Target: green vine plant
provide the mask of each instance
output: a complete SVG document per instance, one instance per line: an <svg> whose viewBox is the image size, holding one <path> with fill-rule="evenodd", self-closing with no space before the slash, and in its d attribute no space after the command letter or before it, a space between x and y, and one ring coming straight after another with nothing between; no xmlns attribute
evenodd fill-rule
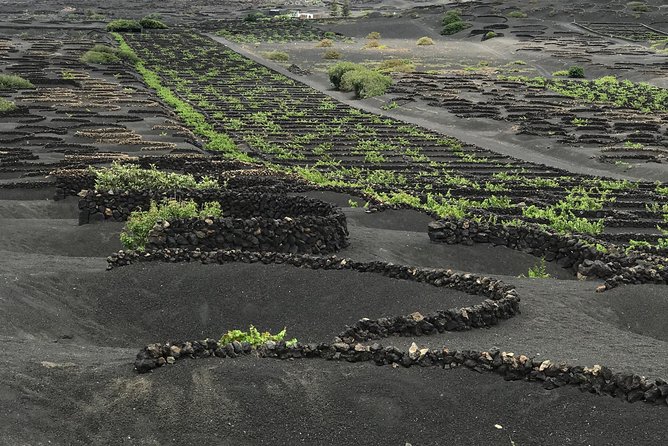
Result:
<svg viewBox="0 0 668 446"><path fill-rule="evenodd" d="M241 343L245 342L249 343L251 347L256 348L270 341L277 342L284 341L287 332L286 328L273 335L269 331L262 332L258 331L255 326L250 325L248 331L244 331L237 329L231 330L222 336L218 342L218 346L221 347L236 341ZM293 338L285 341L287 347L294 347L298 342L297 338Z"/></svg>
<svg viewBox="0 0 668 446"><path fill-rule="evenodd" d="M149 169L144 169L136 165L113 162L109 168L99 168L89 167L89 171L95 176L95 188L99 191L133 191L150 190L160 192L166 192L181 189L193 189L204 190L221 188L218 181L207 176L203 176L198 182L192 174L182 174L160 171L154 165Z"/></svg>
<svg viewBox="0 0 668 446"><path fill-rule="evenodd" d="M136 211L131 213L123 231L120 236L121 242L125 248L138 251L144 251L148 238L150 232L159 220L168 221L176 219L218 217L222 216L220 203L216 202L208 202L199 207L193 200L180 201L173 199L165 200L158 204L154 201L151 202L150 207L148 211Z"/></svg>

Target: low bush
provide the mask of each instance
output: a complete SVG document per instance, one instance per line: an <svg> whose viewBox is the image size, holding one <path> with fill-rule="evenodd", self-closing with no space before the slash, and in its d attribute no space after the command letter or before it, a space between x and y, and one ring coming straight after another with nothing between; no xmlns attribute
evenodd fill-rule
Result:
<svg viewBox="0 0 668 446"><path fill-rule="evenodd" d="M224 335L221 338L218 342L219 347L222 347L235 341L240 342L248 342L253 347L258 347L269 341L279 342L284 340L286 334L286 330L285 328L278 333L273 335L268 332L260 332L251 324L247 332L239 330L233 330L229 331ZM288 347L296 344L297 340L294 338L285 342Z"/></svg>
<svg viewBox="0 0 668 446"><path fill-rule="evenodd" d="M245 16L243 20L246 22L256 22L267 17L264 13L260 12L252 12Z"/></svg>
<svg viewBox="0 0 668 446"><path fill-rule="evenodd" d="M105 45L97 44L90 50L83 54L80 60L85 63L106 65L125 61L133 64L137 62L138 58L133 52Z"/></svg>
<svg viewBox="0 0 668 446"><path fill-rule="evenodd" d="M341 89L346 92L348 88L355 91L356 98L368 98L384 94L392 83L392 79L388 76L381 73L364 68L345 72L341 81Z"/></svg>
<svg viewBox="0 0 668 446"><path fill-rule="evenodd" d="M455 9L447 11L442 20L442 25L444 26L448 25L452 23L460 22L462 21L461 16L461 12L458 10Z"/></svg>
<svg viewBox="0 0 668 446"><path fill-rule="evenodd" d="M488 40L497 37L497 33L493 31L488 31L484 36L484 40Z"/></svg>
<svg viewBox="0 0 668 446"><path fill-rule="evenodd" d="M180 189L220 189L218 181L205 176L198 182L192 175L160 171L153 167L149 169L143 169L135 165L126 165L114 162L110 168L89 169L95 176L95 189L102 191L138 191L142 190L165 191Z"/></svg>
<svg viewBox="0 0 668 446"><path fill-rule="evenodd" d="M357 98L366 98L384 94L391 84L392 80L389 76L383 74L378 71L371 70L359 64L348 62L339 62L329 68L328 72L330 80L335 87L341 91L354 91ZM401 63L405 64L406 60Z"/></svg>
<svg viewBox="0 0 668 446"><path fill-rule="evenodd" d="M140 25L145 29L167 29L168 27L165 23L161 21L154 18L148 17L143 17L139 22Z"/></svg>
<svg viewBox="0 0 668 446"><path fill-rule="evenodd" d="M265 52L265 57L268 59L275 61L288 61L290 57L288 53L280 51L271 51L266 53Z"/></svg>
<svg viewBox="0 0 668 446"><path fill-rule="evenodd" d="M110 32L142 32L142 26L139 21L135 20L121 19L116 19L108 23L106 29Z"/></svg>
<svg viewBox="0 0 668 446"><path fill-rule="evenodd" d="M400 72L406 73L415 71L415 66L410 60L406 59L389 59L382 61L378 68L378 71L383 73Z"/></svg>
<svg viewBox="0 0 668 446"><path fill-rule="evenodd" d="M106 65L120 62L120 60L115 54L107 52L101 52L89 50L81 56L80 61L85 63L94 64Z"/></svg>
<svg viewBox="0 0 668 446"><path fill-rule="evenodd" d="M219 202L211 202L205 203L200 209L193 200L184 201L170 200L166 200L159 204L152 201L148 211L140 211L132 212L129 217L124 229L120 236L121 242L125 248L134 250L143 251L148 240L148 236L151 230L159 220L169 221L176 219L215 217L220 217L222 213Z"/></svg>
<svg viewBox="0 0 668 446"><path fill-rule="evenodd" d="M317 47L332 47L334 43L335 42L331 39L325 38L326 39L322 39L316 46Z"/></svg>
<svg viewBox="0 0 668 446"><path fill-rule="evenodd" d="M442 35L453 35L472 26L468 22L459 21L450 23L444 26L441 32Z"/></svg>
<svg viewBox="0 0 668 446"><path fill-rule="evenodd" d="M434 43L433 39L427 36L425 36L418 39L417 44L419 46L423 46L434 45Z"/></svg>
<svg viewBox="0 0 668 446"><path fill-rule="evenodd" d="M325 59L332 60L340 59L341 58L341 54L339 51L333 50L328 50L323 54L323 58Z"/></svg>
<svg viewBox="0 0 668 446"><path fill-rule="evenodd" d="M10 90L27 89L34 88L34 85L28 80L21 77L17 75L0 74L0 90Z"/></svg>
<svg viewBox="0 0 668 446"><path fill-rule="evenodd" d="M356 70L358 70L366 68L359 64L351 62L339 62L329 67L328 72L329 79L336 89L340 89L340 85L342 78L346 72Z"/></svg>
<svg viewBox="0 0 668 446"><path fill-rule="evenodd" d="M569 75L569 71L567 70L559 70L552 73L552 75L556 77L565 77Z"/></svg>
<svg viewBox="0 0 668 446"><path fill-rule="evenodd" d="M527 16L527 14L521 11L517 10L518 11L513 11L507 14L507 17L516 18L526 18Z"/></svg>
<svg viewBox="0 0 668 446"><path fill-rule="evenodd" d="M16 105L12 102L3 98L0 98L0 113L6 113L12 111L16 109Z"/></svg>
<svg viewBox="0 0 668 446"><path fill-rule="evenodd" d="M573 66L569 68L568 73L568 77L573 78L583 78L585 77L585 73L583 68L579 66Z"/></svg>
<svg viewBox="0 0 668 446"><path fill-rule="evenodd" d="M369 40L364 46L364 48L370 49L371 48L381 48L381 46L382 46L378 40Z"/></svg>
<svg viewBox="0 0 668 446"><path fill-rule="evenodd" d="M381 38L381 36L379 32L370 32L366 37L367 39L372 40L377 40Z"/></svg>

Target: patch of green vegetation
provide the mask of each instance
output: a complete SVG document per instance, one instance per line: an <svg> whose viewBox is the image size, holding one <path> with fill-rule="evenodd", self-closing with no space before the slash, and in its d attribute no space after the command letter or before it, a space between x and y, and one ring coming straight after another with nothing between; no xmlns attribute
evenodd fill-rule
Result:
<svg viewBox="0 0 668 446"><path fill-rule="evenodd" d="M218 346L222 347L235 341L242 343L245 342L249 343L252 347L256 348L270 341L277 342L284 341L286 334L286 327L278 333L273 335L268 332L260 332L251 324L248 331L242 331L237 329L229 331L219 339ZM299 342L294 338L285 342L287 347L293 347Z"/></svg>
<svg viewBox="0 0 668 446"><path fill-rule="evenodd" d="M392 101L387 104L382 106L381 109L386 110L390 110L395 109L399 107L399 105L396 101Z"/></svg>
<svg viewBox="0 0 668 446"><path fill-rule="evenodd" d="M386 59L380 63L376 70L382 73L407 73L415 71L415 64L407 59Z"/></svg>
<svg viewBox="0 0 668 446"><path fill-rule="evenodd" d="M419 46L427 46L434 45L434 42L432 38L427 36L425 36L420 38L419 38L416 43Z"/></svg>
<svg viewBox="0 0 668 446"><path fill-rule="evenodd" d="M100 44L97 44L90 50L83 54L80 60L85 63L106 65L117 63L124 61L134 64L139 60L134 53L122 49Z"/></svg>
<svg viewBox="0 0 668 446"><path fill-rule="evenodd" d="M365 37L369 40L378 40L381 38L381 34L378 32L371 32Z"/></svg>
<svg viewBox="0 0 668 446"><path fill-rule="evenodd" d="M155 18L149 17L143 17L139 22L140 25L145 29L167 29L168 27L165 23Z"/></svg>
<svg viewBox="0 0 668 446"><path fill-rule="evenodd" d="M384 94L387 89L391 84L391 78L379 72L368 69L362 65L349 62L340 62L330 67L328 71L330 80L336 88L342 91L355 91L356 98L366 98Z"/></svg>
<svg viewBox="0 0 668 446"><path fill-rule="evenodd" d="M626 4L627 8L636 13L648 12L649 11L649 7L645 2L639 1L631 1Z"/></svg>
<svg viewBox="0 0 668 446"><path fill-rule="evenodd" d="M203 114L197 111L188 103L184 101L168 88L163 86L159 75L145 66L143 62L137 58L138 60L135 64L135 68L139 74L141 74L145 82L149 87L154 89L160 98L173 108L186 125L190 128L197 134L208 140L205 146L207 150L219 151L234 158L245 161L253 161L248 155L239 152L233 140L227 135L216 131L213 125L208 122ZM132 53L136 58L136 54L119 33L113 33L119 44L119 49Z"/></svg>
<svg viewBox="0 0 668 446"><path fill-rule="evenodd" d="M62 70L61 73L61 78L64 80L74 80L75 78L74 72L73 72L69 70Z"/></svg>
<svg viewBox="0 0 668 446"><path fill-rule="evenodd" d="M576 117L575 117L571 120L571 124L572 124L578 127L586 126L588 123L588 119Z"/></svg>
<svg viewBox="0 0 668 446"><path fill-rule="evenodd" d="M332 47L334 43L335 42L331 39L325 38L326 39L322 39L316 46L317 47Z"/></svg>
<svg viewBox="0 0 668 446"><path fill-rule="evenodd" d="M635 143L631 141L625 141L624 146L624 148L631 149L641 149L644 147L642 143Z"/></svg>
<svg viewBox="0 0 668 446"><path fill-rule="evenodd" d="M142 26L139 21L135 20L125 19L116 19L108 23L106 28L108 32L142 32Z"/></svg>
<svg viewBox="0 0 668 446"><path fill-rule="evenodd" d="M205 176L198 182L193 175L161 171L153 167L149 169L144 169L136 165L114 162L110 167L94 168L90 166L89 170L95 177L95 188L99 191L135 191L148 190L162 192L167 192L182 189L220 189L218 181Z"/></svg>
<svg viewBox="0 0 668 446"><path fill-rule="evenodd" d="M569 75L569 71L567 70L559 70L552 73L552 75L556 77L566 77Z"/></svg>
<svg viewBox="0 0 668 446"><path fill-rule="evenodd" d="M613 104L619 107L628 107L647 113L658 111L668 111L668 89L658 87L645 83L635 83L628 80L619 80L614 76L606 76L590 81L584 81L565 79L546 79L542 77L530 78L526 76L507 76L499 75L498 79L522 83L531 87L548 89L563 95L581 100L590 103L606 103Z"/></svg>
<svg viewBox="0 0 668 446"><path fill-rule="evenodd" d="M527 14L519 10L515 10L517 11L512 11L506 14L508 16L506 17L515 18L527 18Z"/></svg>
<svg viewBox="0 0 668 446"><path fill-rule="evenodd" d="M392 83L392 79L388 76L382 74L378 72L366 69L356 70L346 72L342 79L341 86L351 86L357 98L362 99L377 96L384 94Z"/></svg>
<svg viewBox="0 0 668 446"><path fill-rule="evenodd" d="M267 18L267 17L264 13L257 11L259 12L252 12L246 15L243 20L246 22L256 22Z"/></svg>
<svg viewBox="0 0 668 446"><path fill-rule="evenodd" d="M336 60L341 59L342 55L339 51L333 50L328 50L323 54L323 58L329 60Z"/></svg>
<svg viewBox="0 0 668 446"><path fill-rule="evenodd" d="M12 111L16 109L17 108L14 102L7 100L3 98L0 98L0 113L7 113Z"/></svg>
<svg viewBox="0 0 668 446"><path fill-rule="evenodd" d="M216 217L220 217L222 214L220 203L216 202L209 202L204 204L200 209L193 200L180 201L172 199L166 200L158 204L152 200L148 211L136 211L131 213L127 221L123 231L120 235L121 242L126 249L144 251L151 230L159 220L166 221L178 219Z"/></svg>
<svg viewBox="0 0 668 446"><path fill-rule="evenodd" d="M568 70L568 77L571 78L584 78L585 76L584 68L579 66L571 66Z"/></svg>
<svg viewBox="0 0 668 446"><path fill-rule="evenodd" d="M546 262L544 258L541 258L541 262L529 268L528 273L528 278L533 278L546 279L551 277L547 270L546 266Z"/></svg>
<svg viewBox="0 0 668 446"><path fill-rule="evenodd" d="M377 40L369 40L364 46L363 48L370 49L383 49L387 47L383 45Z"/></svg>
<svg viewBox="0 0 668 446"><path fill-rule="evenodd" d="M17 75L0 74L0 90L9 90L30 89L35 88L33 84L28 80L21 77Z"/></svg>
<svg viewBox="0 0 668 446"><path fill-rule="evenodd" d="M289 54L285 52L281 51L271 51L264 53L265 58L270 59L270 60L284 62L289 60Z"/></svg>
<svg viewBox="0 0 668 446"><path fill-rule="evenodd" d="M450 23L444 26L441 32L442 35L452 35L462 31L465 29L470 28L472 25L467 22L460 21L456 22Z"/></svg>
<svg viewBox="0 0 668 446"><path fill-rule="evenodd" d="M461 18L461 14L459 10L451 10L447 12L442 20L443 27L441 33L443 35L450 35L455 34L463 30L471 27L472 26L469 22L464 22Z"/></svg>
<svg viewBox="0 0 668 446"><path fill-rule="evenodd" d="M488 31L484 36L484 40L488 40L497 37L498 35L497 33L493 31Z"/></svg>

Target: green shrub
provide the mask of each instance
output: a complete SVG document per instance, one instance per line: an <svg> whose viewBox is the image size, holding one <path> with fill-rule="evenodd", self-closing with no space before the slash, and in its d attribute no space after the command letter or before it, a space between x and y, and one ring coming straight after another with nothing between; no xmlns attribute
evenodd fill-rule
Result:
<svg viewBox="0 0 668 446"><path fill-rule="evenodd" d="M381 48L382 46L378 40L369 40L364 46L364 48Z"/></svg>
<svg viewBox="0 0 668 446"><path fill-rule="evenodd" d="M497 33L493 31L490 31L486 33L484 37L484 40L488 40L497 37Z"/></svg>
<svg viewBox="0 0 668 446"><path fill-rule="evenodd" d="M346 72L355 70L366 69L362 65L350 62L339 62L329 67L328 72L329 79L336 89L340 89L340 84L343 76Z"/></svg>
<svg viewBox="0 0 668 446"><path fill-rule="evenodd" d="M148 235L159 219L160 220L168 221L178 219L214 217L220 217L222 214L220 203L216 202L211 202L205 203L199 210L196 203L192 200L182 201L177 200L166 200L159 204L152 201L148 211L136 211L131 213L125 226L124 230L120 235L121 242L125 248L134 250L143 251L148 240Z"/></svg>
<svg viewBox="0 0 668 446"><path fill-rule="evenodd" d="M367 39L372 40L377 40L381 38L381 36L379 32L370 32L366 37Z"/></svg>
<svg viewBox="0 0 668 446"><path fill-rule="evenodd" d="M106 65L120 62L120 60L115 54L106 52L101 52L89 50L81 56L80 61L85 63Z"/></svg>
<svg viewBox="0 0 668 446"><path fill-rule="evenodd" d="M262 19L266 18L266 15L261 12L250 12L243 20L247 22L256 22Z"/></svg>
<svg viewBox="0 0 668 446"><path fill-rule="evenodd" d="M442 20L442 25L444 26L448 25L452 23L460 22L462 21L461 16L461 14L459 10L454 9L447 12Z"/></svg>
<svg viewBox="0 0 668 446"><path fill-rule="evenodd" d="M559 70L552 73L552 75L556 77L565 77L569 75L569 71L567 70Z"/></svg>
<svg viewBox="0 0 668 446"><path fill-rule="evenodd" d="M323 54L323 58L325 59L332 60L340 59L341 58L341 54L339 51L333 50L328 50Z"/></svg>
<svg viewBox="0 0 668 446"><path fill-rule="evenodd" d="M252 325L250 325L249 330L245 332L237 329L229 331L219 339L218 344L220 348L235 341L242 342L248 342L253 347L257 348L269 341L279 342L284 340L286 334L286 330L285 328L278 333L273 335L268 332L260 332ZM298 341L294 338L285 342L288 347L294 346Z"/></svg>
<svg viewBox="0 0 668 446"><path fill-rule="evenodd" d="M377 70L382 73L401 72L406 73L415 71L415 66L410 60L406 59L389 59L382 61Z"/></svg>
<svg viewBox="0 0 668 446"><path fill-rule="evenodd" d="M145 17L140 20L139 24L145 29L167 29L168 27L166 24L161 21L154 18L149 17Z"/></svg>
<svg viewBox="0 0 668 446"><path fill-rule="evenodd" d="M217 181L205 176L198 182L192 175L160 171L153 167L149 169L143 169L135 165L114 162L110 168L89 169L96 176L95 187L97 191L131 191L150 190L164 192L180 189L219 189L220 186Z"/></svg>
<svg viewBox="0 0 668 446"><path fill-rule="evenodd" d="M529 268L528 273L528 278L542 278L540 279L551 278L546 268L546 262L544 258L542 258L539 264L534 265L534 266Z"/></svg>
<svg viewBox="0 0 668 446"><path fill-rule="evenodd" d="M289 59L289 54L285 52L279 51L272 51L265 53L265 57L268 59L275 61L288 61Z"/></svg>
<svg viewBox="0 0 668 446"><path fill-rule="evenodd" d="M12 102L3 98L0 98L0 113L6 113L14 110L18 107Z"/></svg>
<svg viewBox="0 0 668 446"><path fill-rule="evenodd" d="M573 66L569 68L568 73L568 77L573 78L583 78L585 77L585 73L583 68L579 66Z"/></svg>
<svg viewBox="0 0 668 446"><path fill-rule="evenodd" d="M34 85L28 80L21 77L17 75L0 74L0 90L10 90L27 89L34 88Z"/></svg>
<svg viewBox="0 0 668 446"><path fill-rule="evenodd" d="M108 23L106 29L110 32L142 32L142 26L139 21L135 20L121 19L116 19Z"/></svg>
<svg viewBox="0 0 668 446"><path fill-rule="evenodd" d="M96 64L100 64L104 65L109 64L118 63L122 61L126 61L133 64L137 62L138 58L133 52L101 44L97 44L90 50L83 54L80 60L85 63Z"/></svg>
<svg viewBox="0 0 668 446"><path fill-rule="evenodd" d="M441 32L442 35L453 35L472 26L468 22L458 21L450 23L444 26Z"/></svg>
<svg viewBox="0 0 668 446"><path fill-rule="evenodd" d="M368 98L384 94L391 84L392 81L390 77L378 72L367 69L347 71L343 76L341 83L342 87L349 87L354 90L357 98Z"/></svg>
<svg viewBox="0 0 668 446"><path fill-rule="evenodd" d="M332 47L334 43L335 42L331 39L325 38L326 39L322 39L316 46L317 47Z"/></svg>
<svg viewBox="0 0 668 446"><path fill-rule="evenodd" d="M641 1L632 1L626 4L626 6L631 10L637 13L644 12L648 12L649 10L649 6L645 3Z"/></svg>
<svg viewBox="0 0 668 446"><path fill-rule="evenodd" d="M433 45L434 43L433 39L427 36L425 36L418 39L417 44L419 46L424 46Z"/></svg>

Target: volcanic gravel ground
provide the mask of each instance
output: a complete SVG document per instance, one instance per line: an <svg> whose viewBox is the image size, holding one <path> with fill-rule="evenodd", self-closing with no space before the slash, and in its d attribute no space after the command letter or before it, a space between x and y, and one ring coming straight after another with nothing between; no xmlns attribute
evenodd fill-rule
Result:
<svg viewBox="0 0 668 446"><path fill-rule="evenodd" d="M145 343L220 336L225 330L255 324L259 329L287 330L302 341L327 341L359 318L432 311L479 302L481 298L456 291L350 271L317 271L281 265L241 264L214 265L149 263L106 271L105 256L118 249L121 224L78 225L76 199L52 202L53 187L0 190L0 445L255 445L260 444L457 445L661 445L665 443L665 408L582 393L570 386L548 391L536 383L506 382L499 376L462 369L379 367L370 364L304 360L282 361L256 358L184 360L142 376L132 370L134 356ZM339 256L456 269L497 277L516 286L521 297L521 314L492 328L418 338L390 337L382 342L405 347L414 342L440 348L488 350L492 347L585 365L599 364L656 377L667 377L668 326L664 321L668 306L664 286L623 286L598 295L593 292L598 282L550 279L518 279L537 261L535 257L491 245L453 246L431 244L426 234L427 216L405 211L366 214L361 208L348 208L349 195L323 194L319 197L346 207L352 244ZM174 8L173 2L132 3L114 0L103 5L89 0L34 2L0 0L12 41L43 34L33 23L49 28L101 29L102 23L83 17L89 7L109 18L163 13L167 21L198 23L207 18L243 14L249 2L193 1L189 8ZM585 173L610 172L617 177L654 178L662 171L641 165L626 173L570 153L562 158L539 146L530 151L492 121L482 133L480 121L437 122L419 109L410 112L401 107L393 112L504 153ZM471 3L469 12L477 17L522 9L535 19L584 22L632 20L622 0L531 4L513 0L502 6ZM514 48L537 46L548 49L535 66L544 75L567 61L549 36ZM192 146L152 128L166 117L122 124L142 136ZM399 23L379 21L353 30L361 36L378 29L389 39ZM353 2L354 9L407 8L415 3L399 0L388 2ZM42 149L44 140L31 139L41 162L59 162L62 156ZM602 50L588 72L605 74L605 63L615 62ZM650 24L662 18L657 1L651 1L643 20ZM125 110L93 122L100 127L126 116ZM84 141L101 150L134 151L127 147ZM20 170L3 172L0 183L13 182L23 174ZM411 42L429 31L420 23L409 30ZM573 279L567 272L549 264L548 272L559 279ZM648 64L630 73L660 73L661 67ZM54 124L55 110L30 109ZM383 101L371 100L361 105L380 114ZM311 84L323 90L330 87L316 73ZM487 46L498 50L515 45L492 40ZM56 59L39 56L57 69L68 68ZM70 134L58 137L66 144L83 141ZM509 60L528 57L526 53L503 56ZM74 13L58 12L73 4L78 8ZM543 33L532 20L535 37ZM139 86L125 79L119 84ZM68 53L71 64L79 57Z"/></svg>
<svg viewBox="0 0 668 446"><path fill-rule="evenodd" d="M1 361L1 444L111 444L406 444L443 444L444 439L463 444L547 444L660 444L662 408L588 395L567 387L548 392L535 383L506 383L499 377L465 370L409 369L329 362L320 360L284 361L252 359L183 361L148 375L137 376L130 365L138 346L151 342L217 336L227 329L252 323L263 329L288 328L288 335L307 341L328 341L346 325L362 317L376 317L473 304L481 298L450 290L351 271L315 271L283 265L239 264L215 265L149 263L104 272L104 259L42 255L38 245L13 244L12 240L30 233L35 240L59 239L64 235L51 229L58 222L75 225L71 201L3 200L0 207L11 219L0 219L3 247L14 246L0 255L1 307L0 340L5 347ZM616 369L629 369L652 376L665 376L666 331L658 316L652 317L651 305L666 304L659 286L621 287L601 295L593 294L593 282L504 279L517 285L522 297L522 314L491 329L412 339L392 336L385 343L405 346L414 341L440 347L486 349L496 345L507 350L590 364L600 361ZM425 233L414 231L424 224L424 216L404 211L370 214L347 208L353 240L358 247L340 254L346 256L364 255L365 247L376 247L375 259L420 259L440 259L432 253L448 248L453 268L491 265L483 259L498 248L444 246L427 243ZM98 224L74 229L94 228L88 242L75 242L83 255L102 255L85 251L121 229L116 224ZM38 209L53 218L35 219ZM389 256L380 249L381 243L392 250Z"/></svg>
<svg viewBox="0 0 668 446"><path fill-rule="evenodd" d="M407 369L321 361L283 361L242 358L233 361L212 359L180 362L168 370L138 376L130 371L129 350L107 348L98 350L65 348L57 343L40 350L20 342L21 357L2 355L2 374L12 376L0 395L0 399L11 401L21 397L20 410L13 404L0 404L3 444L47 444L46 437L54 444L152 444L169 445L192 444L232 445L282 444L437 445L450 444L473 445L489 444L546 445L592 444L601 445L634 444L663 444L664 409L641 404L630 405L567 388L548 392L539 386L505 382L495 376L454 369L418 368ZM47 355L54 363L40 364Z"/></svg>

